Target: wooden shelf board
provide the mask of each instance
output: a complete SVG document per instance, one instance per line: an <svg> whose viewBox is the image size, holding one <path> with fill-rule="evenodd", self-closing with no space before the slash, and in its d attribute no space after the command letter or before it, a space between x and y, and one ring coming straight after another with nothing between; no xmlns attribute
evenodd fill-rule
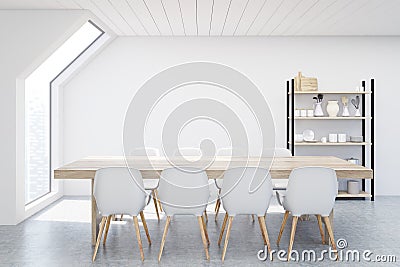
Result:
<svg viewBox="0 0 400 267"><path fill-rule="evenodd" d="M298 146L356 146L367 145L371 145L371 143L367 142L354 142L338 143L340 142L335 143L325 142L327 143L317 142L295 142L295 145ZM288 143L291 144L291 142Z"/></svg>
<svg viewBox="0 0 400 267"><path fill-rule="evenodd" d="M360 94L371 94L371 92L367 91L358 91L360 92L354 91L295 91L295 94L351 94L355 95ZM291 94L291 92L288 92L288 94Z"/></svg>
<svg viewBox="0 0 400 267"><path fill-rule="evenodd" d="M329 117L325 116L323 117L295 117L295 120L356 120L373 119L370 117ZM291 119L291 117L287 118L290 119Z"/></svg>
<svg viewBox="0 0 400 267"><path fill-rule="evenodd" d="M339 198L349 198L366 197L371 197L371 194L367 192L363 191L359 191L361 192L358 194L350 194L345 191L340 191L339 190L337 198L338 197Z"/></svg>

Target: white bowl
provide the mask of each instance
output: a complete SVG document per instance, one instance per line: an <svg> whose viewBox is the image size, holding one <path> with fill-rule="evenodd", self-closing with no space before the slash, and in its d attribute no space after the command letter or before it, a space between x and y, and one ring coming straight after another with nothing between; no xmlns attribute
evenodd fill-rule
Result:
<svg viewBox="0 0 400 267"><path fill-rule="evenodd" d="M363 142L363 136L350 136L350 141L353 142Z"/></svg>
<svg viewBox="0 0 400 267"><path fill-rule="evenodd" d="M303 134L295 134L295 142L303 142Z"/></svg>
<svg viewBox="0 0 400 267"><path fill-rule="evenodd" d="M314 139L315 137L314 132L312 130L306 129L308 130L304 130L303 133L303 139L306 141L313 141L316 139Z"/></svg>

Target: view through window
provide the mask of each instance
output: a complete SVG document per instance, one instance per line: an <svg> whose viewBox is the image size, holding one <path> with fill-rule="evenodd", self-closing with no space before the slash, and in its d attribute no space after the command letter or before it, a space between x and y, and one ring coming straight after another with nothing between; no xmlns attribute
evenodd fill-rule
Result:
<svg viewBox="0 0 400 267"><path fill-rule="evenodd" d="M60 47L25 80L25 203L28 204L37 199L51 192L51 113L51 105L50 82L60 73L82 54L86 49L98 39L104 32L92 23L89 20Z"/></svg>

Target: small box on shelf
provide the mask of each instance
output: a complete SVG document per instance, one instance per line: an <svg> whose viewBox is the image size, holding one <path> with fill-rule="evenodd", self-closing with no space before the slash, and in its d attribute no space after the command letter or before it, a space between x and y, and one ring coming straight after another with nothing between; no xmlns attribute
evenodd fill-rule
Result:
<svg viewBox="0 0 400 267"><path fill-rule="evenodd" d="M296 76L295 79L295 91L311 92L315 92L318 91L318 82L317 78L305 77L303 76L301 72L298 72L297 78Z"/></svg>

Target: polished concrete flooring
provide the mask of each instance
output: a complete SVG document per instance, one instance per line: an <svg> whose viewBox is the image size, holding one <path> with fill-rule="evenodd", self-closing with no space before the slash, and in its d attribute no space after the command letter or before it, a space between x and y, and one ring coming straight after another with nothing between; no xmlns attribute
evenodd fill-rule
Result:
<svg viewBox="0 0 400 267"><path fill-rule="evenodd" d="M153 205L149 205L145 211L153 245L148 246L143 229L141 229L145 258L144 263L140 261L139 251L131 218L112 223L106 246L101 245L94 265L105 266L259 266L284 266L288 264L275 257L273 262L257 260L257 252L264 248L258 223L252 221L250 216L239 216L234 219L226 258L223 265L221 261L222 248L217 245L218 236L224 214L220 214L217 223L214 219L213 206L209 206L209 220L207 225L210 239L210 261L206 261L197 221L194 217L178 216L172 220L161 262L157 263L157 258L165 221L164 216L159 223L154 214ZM63 198L43 211L17 226L0 226L0 266L90 266L93 249L90 243L90 201L86 198ZM377 197L375 202L365 201L337 201L335 205L334 232L336 239L345 238L348 246L341 251L345 254L347 250L359 250L361 254L366 250L372 251L370 258L381 255L397 255L397 263L382 263L361 261L356 263L343 261L336 262L326 259L322 262L299 261L289 263L289 265L311 266L400 266L400 216L399 212L400 197ZM293 249L300 251L314 249L318 254L329 246L321 244L316 218L311 216L309 221L299 221ZM283 215L280 207L272 205L267 217L267 226L273 250L287 249L291 223L289 222L281 240L281 246L277 247L276 240Z"/></svg>

